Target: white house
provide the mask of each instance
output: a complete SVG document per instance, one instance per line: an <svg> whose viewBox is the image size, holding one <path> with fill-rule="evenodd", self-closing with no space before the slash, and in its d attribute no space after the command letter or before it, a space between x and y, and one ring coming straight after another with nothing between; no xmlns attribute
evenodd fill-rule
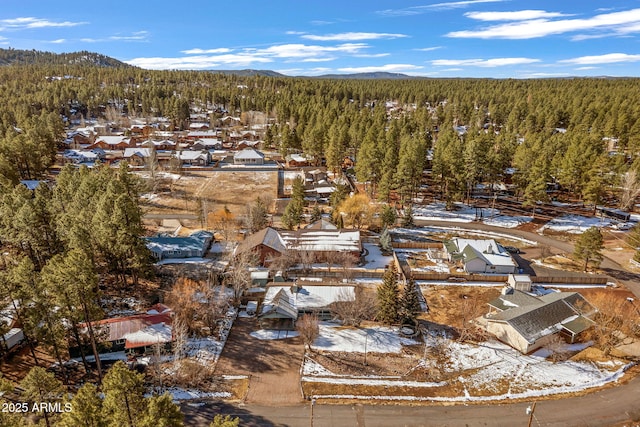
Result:
<svg viewBox="0 0 640 427"><path fill-rule="evenodd" d="M234 164L239 165L264 165L264 154L257 150L251 148L247 148L234 153Z"/></svg>
<svg viewBox="0 0 640 427"><path fill-rule="evenodd" d="M474 239L454 238L444 242L444 248L450 262L460 261L464 266L464 270L468 273L487 274L504 274L517 273L518 269L517 265L511 256L502 246L492 239Z"/></svg>

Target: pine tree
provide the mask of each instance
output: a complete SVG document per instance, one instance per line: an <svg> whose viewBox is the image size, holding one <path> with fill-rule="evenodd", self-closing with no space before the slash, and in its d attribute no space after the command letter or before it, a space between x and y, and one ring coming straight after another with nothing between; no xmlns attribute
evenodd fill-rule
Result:
<svg viewBox="0 0 640 427"><path fill-rule="evenodd" d="M388 229L385 227L380 235L379 240L379 245L383 253L390 253L393 251L392 242L391 236Z"/></svg>
<svg viewBox="0 0 640 427"><path fill-rule="evenodd" d="M142 421L146 414L146 402L144 398L145 387L144 386L144 375L130 370L123 361L118 361L111 368L104 378L102 385L102 389L105 396L103 402L103 416L107 421L107 427L119 427L123 426L132 427L138 426Z"/></svg>
<svg viewBox="0 0 640 427"><path fill-rule="evenodd" d="M30 407L34 404L38 404L42 402L51 403L59 402L63 399L65 392L65 387L55 377L53 373L47 371L41 367L34 367L29 372L25 378L21 381L20 386L23 390L22 397L30 403ZM48 411L42 411L47 427L51 427L54 416Z"/></svg>
<svg viewBox="0 0 640 427"><path fill-rule="evenodd" d="M580 235L574 247L573 257L577 260L584 261L584 270L586 273L590 261L595 267L599 266L603 258L602 251L604 248L603 237L599 229L595 227L591 227Z"/></svg>
<svg viewBox="0 0 640 427"><path fill-rule="evenodd" d="M391 227L396 226L397 216L396 212L394 208L386 204L383 204L380 216L382 225L383 228L387 228Z"/></svg>
<svg viewBox="0 0 640 427"><path fill-rule="evenodd" d="M377 316L377 320L386 324L393 324L398 320L399 310L399 292L397 278L397 271L395 265L393 262L385 272L383 278L383 283L377 288L377 303L378 307Z"/></svg>
<svg viewBox="0 0 640 427"><path fill-rule="evenodd" d="M417 293L416 285L413 280L409 280L403 288L402 295L400 299L400 308L399 313L403 324L404 323L415 324L418 315L421 311L421 308Z"/></svg>
<svg viewBox="0 0 640 427"><path fill-rule="evenodd" d="M106 421L102 415L102 401L98 395L98 389L93 383L85 383L78 391L70 403L73 410L63 413L57 425L60 427L106 427Z"/></svg>
<svg viewBox="0 0 640 427"><path fill-rule="evenodd" d="M233 418L229 415L224 416L220 414L216 414L214 418L209 427L238 427L240 421L239 417Z"/></svg>
<svg viewBox="0 0 640 427"><path fill-rule="evenodd" d="M405 210L404 215L402 219L402 226L405 227L412 227L416 224L414 224L413 209L411 204L409 204Z"/></svg>
<svg viewBox="0 0 640 427"><path fill-rule="evenodd" d="M163 395L147 398L147 413L141 424L142 427L182 427L184 424L183 420L184 416L177 405L173 403L171 394L165 392Z"/></svg>

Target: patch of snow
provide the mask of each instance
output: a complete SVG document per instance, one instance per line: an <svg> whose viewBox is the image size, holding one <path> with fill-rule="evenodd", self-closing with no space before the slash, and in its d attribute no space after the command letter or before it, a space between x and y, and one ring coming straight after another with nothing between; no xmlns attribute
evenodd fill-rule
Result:
<svg viewBox="0 0 640 427"><path fill-rule="evenodd" d="M366 263L364 267L366 269L383 269L389 264L393 261L393 256L388 256L382 255L380 248L377 244L369 243L364 243L363 246L368 252L368 254L366 257Z"/></svg>
<svg viewBox="0 0 640 427"><path fill-rule="evenodd" d="M357 328L350 328L340 327L334 324L320 323L320 335L314 342L312 346L317 349L328 351L359 352L386 353L401 353L403 345L416 345L420 343L412 339L405 338L400 336L397 328L381 327Z"/></svg>
<svg viewBox="0 0 640 427"><path fill-rule="evenodd" d="M606 218L586 217L578 215L565 215L558 218L554 218L537 231L541 233L546 229L574 234L578 234L582 233L591 227L601 228L611 226L612 220Z"/></svg>
<svg viewBox="0 0 640 427"><path fill-rule="evenodd" d="M529 216L513 216L499 215L492 218L484 219L482 222L485 224L498 227L507 228L515 228L523 224L531 222L533 218Z"/></svg>

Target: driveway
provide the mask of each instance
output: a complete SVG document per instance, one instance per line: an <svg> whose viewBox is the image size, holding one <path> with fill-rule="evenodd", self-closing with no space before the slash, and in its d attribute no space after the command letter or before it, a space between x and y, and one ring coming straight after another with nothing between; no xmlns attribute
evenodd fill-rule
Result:
<svg viewBox="0 0 640 427"><path fill-rule="evenodd" d="M234 323L215 370L215 375L247 375L250 379L248 392L244 402L253 404L278 406L298 404L303 399L300 387L300 369L304 352L300 338L291 338L276 340L259 340L250 336L250 332L258 328L255 318L248 318L238 317Z"/></svg>

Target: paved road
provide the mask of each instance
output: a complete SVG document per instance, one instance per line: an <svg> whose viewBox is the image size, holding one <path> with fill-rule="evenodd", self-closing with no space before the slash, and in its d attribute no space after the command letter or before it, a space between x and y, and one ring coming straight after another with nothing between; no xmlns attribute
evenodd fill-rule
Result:
<svg viewBox="0 0 640 427"><path fill-rule="evenodd" d="M313 423L311 423L309 403L280 407L271 407L248 405L234 405L222 402L212 402L196 407L183 404L183 410L186 415L186 426L206 426L216 413L230 414L235 417L240 417L242 426L257 427L281 426L298 427L308 426L323 427L342 427L346 426L369 427L420 426L460 427L491 426L501 427L526 426L529 418L526 414L526 409L532 402L493 405L411 406L379 405L328 405L318 404L314 406ZM640 419L640 405L637 398L640 392L640 376L623 385L606 389L579 397L538 401L534 415L533 426L560 427L596 427L617 425L632 419ZM628 426L638 425L632 423Z"/></svg>
<svg viewBox="0 0 640 427"><path fill-rule="evenodd" d="M453 227L472 230L487 231L503 234L508 234L524 238L551 247L556 248L564 252L569 253L573 253L573 244L569 242L560 241L550 237L527 231L512 229L508 229L487 225L483 223L456 223L441 221L415 220L416 225L421 226L431 226L451 228ZM640 299L640 274L633 273L625 270L621 265L610 259L605 257L600 267L607 275L617 280Z"/></svg>

